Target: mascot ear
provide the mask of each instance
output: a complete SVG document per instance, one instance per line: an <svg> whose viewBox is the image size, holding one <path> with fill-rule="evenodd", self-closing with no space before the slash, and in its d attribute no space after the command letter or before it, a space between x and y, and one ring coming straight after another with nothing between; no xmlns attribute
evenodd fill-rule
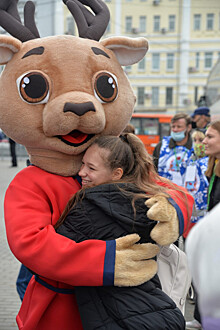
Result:
<svg viewBox="0 0 220 330"><path fill-rule="evenodd" d="M15 53L16 53L21 49L22 43L22 42L15 38L10 36L1 35L0 38L0 63L1 65L6 64L11 60Z"/></svg>
<svg viewBox="0 0 220 330"><path fill-rule="evenodd" d="M121 66L125 66L134 64L140 61L145 55L148 50L148 41L144 38L136 38L134 39L126 37L112 37L105 39L100 42L103 46L113 51L116 55L117 59Z"/></svg>

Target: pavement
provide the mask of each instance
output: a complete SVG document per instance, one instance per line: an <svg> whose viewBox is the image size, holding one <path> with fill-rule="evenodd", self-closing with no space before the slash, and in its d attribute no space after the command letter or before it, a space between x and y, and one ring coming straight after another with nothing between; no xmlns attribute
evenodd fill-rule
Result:
<svg viewBox="0 0 220 330"><path fill-rule="evenodd" d="M10 158L6 156L2 157L0 152L0 202L1 200L0 209L0 253L1 257L0 272L0 330L11 330L18 329L16 323L15 319L20 307L21 303L18 295L16 289L16 281L18 273L20 266L20 262L13 256L7 243L4 221L3 204L5 192L9 184L17 173L26 166L26 157L18 158L18 167L10 167L11 163ZM186 306L185 317L186 321L190 321L193 317L194 305L188 303L187 300Z"/></svg>
<svg viewBox="0 0 220 330"><path fill-rule="evenodd" d="M0 330L11 330L18 329L16 323L15 319L20 307L21 302L16 290L16 280L20 266L20 263L14 256L11 252L7 243L4 221L3 203L4 199L5 192L9 184L12 180L18 171L19 171L26 166L26 158L18 159L18 167L10 167L11 163L10 158L4 158L2 159L0 154L0 202L1 200L0 209L0 254L1 258L0 269Z"/></svg>

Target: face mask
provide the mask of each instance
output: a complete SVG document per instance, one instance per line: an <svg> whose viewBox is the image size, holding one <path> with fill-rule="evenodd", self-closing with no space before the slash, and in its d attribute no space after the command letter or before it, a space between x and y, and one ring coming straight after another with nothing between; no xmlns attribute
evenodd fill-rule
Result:
<svg viewBox="0 0 220 330"><path fill-rule="evenodd" d="M171 131L171 136L173 140L178 142L183 140L185 137L185 133L186 131L185 130L180 132L175 132Z"/></svg>
<svg viewBox="0 0 220 330"><path fill-rule="evenodd" d="M195 155L199 158L205 157L205 145L202 143L197 143L193 145Z"/></svg>
<svg viewBox="0 0 220 330"><path fill-rule="evenodd" d="M196 121L195 123L193 120L192 125L192 129L196 129L197 127Z"/></svg>

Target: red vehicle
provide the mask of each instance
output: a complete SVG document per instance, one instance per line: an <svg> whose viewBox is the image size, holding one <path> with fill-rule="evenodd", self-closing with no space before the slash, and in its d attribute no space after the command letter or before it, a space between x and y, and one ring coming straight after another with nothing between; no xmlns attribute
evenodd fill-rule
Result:
<svg viewBox="0 0 220 330"><path fill-rule="evenodd" d="M144 143L149 154L152 154L155 147L162 137L170 134L170 126L171 118L173 117L172 115L162 114L152 114L138 113L134 113L132 116L131 123L135 128L135 133L143 142Z"/></svg>

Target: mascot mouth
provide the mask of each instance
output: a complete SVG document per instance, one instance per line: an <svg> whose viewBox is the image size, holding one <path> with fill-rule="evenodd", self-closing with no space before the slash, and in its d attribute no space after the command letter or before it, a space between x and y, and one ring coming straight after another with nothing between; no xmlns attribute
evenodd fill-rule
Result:
<svg viewBox="0 0 220 330"><path fill-rule="evenodd" d="M70 134L65 135L57 136L61 141L68 145L76 147L80 146L84 144L90 140L95 134L89 134L83 133L77 130L74 130L69 133Z"/></svg>

